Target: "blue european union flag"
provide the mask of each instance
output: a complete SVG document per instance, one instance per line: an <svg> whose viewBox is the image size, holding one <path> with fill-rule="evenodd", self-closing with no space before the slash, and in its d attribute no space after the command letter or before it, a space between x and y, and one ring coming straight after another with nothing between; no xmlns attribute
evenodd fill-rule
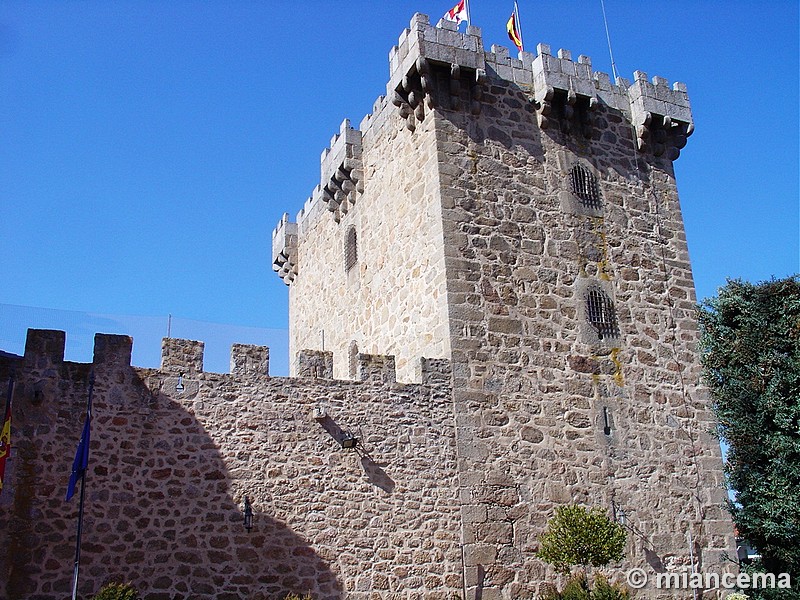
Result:
<svg viewBox="0 0 800 600"><path fill-rule="evenodd" d="M87 412L87 414L83 430L73 463L72 471L69 482L65 500L69 501L74 494L76 484L83 476L88 466L89 453L90 433L91 414Z"/></svg>

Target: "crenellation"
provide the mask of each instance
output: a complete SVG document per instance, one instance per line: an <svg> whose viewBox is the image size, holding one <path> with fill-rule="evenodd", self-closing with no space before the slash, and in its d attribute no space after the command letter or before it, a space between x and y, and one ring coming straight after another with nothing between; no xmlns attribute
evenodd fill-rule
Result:
<svg viewBox="0 0 800 600"><path fill-rule="evenodd" d="M362 132L351 127L349 119L345 119L340 126L340 131L332 138L330 147L323 152L321 159L321 194L329 212L333 213L335 221L339 223L342 217L356 204L357 198L364 190L363 172L361 159L362 149Z"/></svg>
<svg viewBox="0 0 800 600"><path fill-rule="evenodd" d="M270 352L268 347L262 346L236 343L232 345L231 351L230 374L238 377L253 376L269 376L269 358Z"/></svg>
<svg viewBox="0 0 800 600"><path fill-rule="evenodd" d="M29 329L27 333L24 355L25 362L34 365L38 368L45 368L62 364L64 361L66 339L66 335L64 331L51 330Z"/></svg>
<svg viewBox="0 0 800 600"><path fill-rule="evenodd" d="M452 377L452 364L450 359L436 359L423 357L420 359L421 363L422 383L428 385L435 385L445 383L449 385Z"/></svg>
<svg viewBox="0 0 800 600"><path fill-rule="evenodd" d="M169 373L189 375L196 375L203 372L204 347L204 343L200 341L188 340L176 338L163 338L160 370Z"/></svg>
<svg viewBox="0 0 800 600"><path fill-rule="evenodd" d="M88 598L109 581L130 581L144 598L184 596L187 590L205 597L224 595L246 598L281 597L299 588L316 598L344 598L366 572L370 581L395 577L396 554L419 535L419 514L442 529L413 557L413 568L426 572L426 580L396 579L399 592L452 597L459 589L457 480L450 409L434 398L448 397L448 385L365 385L361 382L199 374L181 379L174 373L130 367L133 377L98 368L93 388L92 441L87 474L87 517L83 523L82 567L78 594ZM45 381L35 359L15 372L13 449L6 464L0 521L0 554L0 596L57 600L71 586L75 515L78 501L63 502L67 478L83 424L91 364L71 364ZM125 336L99 335L98 356L126 348ZM252 530L244 530L243 503L246 495L253 513ZM375 547L381 552L381 560L352 549ZM30 339L54 339L50 332L32 331ZM0 355L0 372L6 373L12 360ZM235 351L259 354L267 349L250 346ZM110 550L119 560L104 560Z"/></svg>
<svg viewBox="0 0 800 600"><path fill-rule="evenodd" d="M101 334L99 333L95 335L94 341L93 364L96 366L108 369L119 368L127 368L131 366L131 362L133 339L129 336L123 335Z"/></svg>
<svg viewBox="0 0 800 600"><path fill-rule="evenodd" d="M329 351L313 350L304 349L298 352L296 358L296 367L295 371L297 377L327 379L333 379L333 353Z"/></svg>
<svg viewBox="0 0 800 600"><path fill-rule="evenodd" d="M387 384L396 383L396 378L395 357L391 355L380 355L360 353L356 356L358 376L360 381L376 384Z"/></svg>

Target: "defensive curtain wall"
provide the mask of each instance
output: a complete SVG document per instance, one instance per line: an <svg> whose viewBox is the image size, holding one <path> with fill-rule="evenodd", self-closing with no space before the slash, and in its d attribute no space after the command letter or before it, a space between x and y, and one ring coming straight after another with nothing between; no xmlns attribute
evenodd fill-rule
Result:
<svg viewBox="0 0 800 600"><path fill-rule="evenodd" d="M271 378L268 374L268 348L234 345L229 375L202 372L203 343L165 338L160 370L130 367L131 338L97 334L93 364L64 362L64 332L30 330L24 357L0 357L3 394L10 376L15 376L13 450L0 505L0 597L14 600L69 598L72 580L78 495L68 503L63 500L85 415L89 384L93 376L93 420L82 549L79 597L87 598L107 581L133 582L148 600L187 598L282 598L289 592L310 593L314 599L381 596L460 597L462 588L458 489L448 361L422 361L423 384L395 384L390 358L361 355L359 381L331 380L331 354L302 352L299 378ZM243 503L247 495L254 513L251 532L244 528ZM349 435L358 438L357 449L344 448Z"/></svg>
<svg viewBox="0 0 800 600"><path fill-rule="evenodd" d="M637 73L633 83L592 71L590 59L543 47L516 60L500 47L484 52L479 28L460 33L446 22L436 27L417 14L390 54L390 84L357 130L346 121L322 157L321 182L294 222L285 216L273 234L274 268L289 286L292 378L269 378L267 349L235 346L229 375L202 372L202 343L166 339L160 370L130 367L130 338L97 336L93 365L63 362L63 333L32 331L23 357L0 357L0 386L15 374L14 453L0 503L0 589L10 598L63 598L70 584L77 503L62 500L93 374L95 411L81 590L87 594L108 579L131 580L151 598L278 597L289 591L347 598L528 598L555 576L535 555L536 541L556 507L570 502L603 507L625 520L630 535L622 569L722 571L725 551L733 555L732 524L723 511L721 460L705 392L699 385L693 284L672 165L694 127L685 87ZM244 530L242 505L247 495L256 514L252 531ZM692 593L646 589L640 597L690 597Z"/></svg>

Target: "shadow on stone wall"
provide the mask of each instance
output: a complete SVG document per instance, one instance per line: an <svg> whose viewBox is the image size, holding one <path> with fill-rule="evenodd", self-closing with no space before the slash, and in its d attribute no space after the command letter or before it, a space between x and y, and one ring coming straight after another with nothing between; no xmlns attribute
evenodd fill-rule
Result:
<svg viewBox="0 0 800 600"><path fill-rule="evenodd" d="M340 583L323 558L285 524L264 512L256 512L253 531L244 530L242 499L234 494L235 482L218 447L201 423L183 406L158 391L151 391L136 369L119 365L107 370L96 364L91 453L87 485L79 597L89 597L108 581L132 582L147 600L180 600L194 598L239 599L282 599L288 592L309 593L316 599L340 599L342 592ZM90 365L63 364L41 369L21 361L0 365L1 378L15 370L17 383L14 401L14 471L4 494L13 494L0 505L0 520L8 528L2 535L7 548L4 567L0 573L0 595L11 600L36 598L40 600L61 599L70 593L78 497L64 503L64 493L83 420ZM158 371L143 372L156 378L165 379Z"/></svg>
<svg viewBox="0 0 800 600"><path fill-rule="evenodd" d="M361 464L368 479L375 486L390 494L394 491L396 485L393 479L384 471L383 467L387 467L388 463L378 464L371 456L361 440L355 438L354 442L356 445L354 448L359 455ZM343 445L348 438L354 438L353 433L345 430L332 419L328 415L317 420L320 425L339 445Z"/></svg>

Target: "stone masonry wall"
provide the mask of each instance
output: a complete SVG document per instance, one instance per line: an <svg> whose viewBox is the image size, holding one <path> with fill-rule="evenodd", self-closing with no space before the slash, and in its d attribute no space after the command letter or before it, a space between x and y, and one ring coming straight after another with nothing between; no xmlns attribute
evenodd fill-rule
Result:
<svg viewBox="0 0 800 600"><path fill-rule="evenodd" d="M360 368L369 381L269 378L266 349L237 345L231 361L239 369L229 376L202 372L202 345L184 340L165 339L164 366L159 370L130 367L130 337L97 335L93 365L63 362L64 333L31 330L24 358L0 357L0 391L5 395L10 374L15 376L12 452L0 505L0 596L9 600L65 598L71 588L78 494L68 503L63 499L84 417L90 373L94 374L92 441L87 486L79 597L88 597L107 581L132 581L148 600L202 598L282 599L288 592L311 593L314 598L450 598L461 593L461 576L454 438L448 364L427 360L424 385L402 385L374 375L392 361L365 355ZM255 513L252 532L243 527L242 504L247 495ZM361 440L357 450L342 449L340 441L349 432Z"/></svg>
<svg viewBox="0 0 800 600"><path fill-rule="evenodd" d="M544 130L532 87L516 84L496 73L512 61L498 53L487 56L480 113L452 109L445 99L453 92L443 71L437 79L440 110L433 114L438 141L454 375L454 395L467 582L470 598L511 598L535 592L554 576L533 555L538 537L557 506L572 503L603 507L626 520L630 535L624 568L643 567L650 573L688 568L691 551L699 560L699 570L724 571L723 552L733 552L732 526L722 507L724 500L719 446L710 434L714 423L699 381L694 289L671 160L637 152L628 114L602 103L592 112L588 132L565 129L554 109ZM595 287L614 300L618 333L601 339L587 320L586 296ZM569 170L579 163L598 178L602 206L585 208L570 190ZM460 106L470 106L470 91L462 88ZM640 592L650 597L670 594L650 589Z"/></svg>
<svg viewBox="0 0 800 600"><path fill-rule="evenodd" d="M399 381L416 382L420 380L419 357L449 358L445 276L436 159L436 140L430 121L412 135L390 105L379 100L374 114L363 124L362 162L364 191L337 223L325 206L315 206L298 219L297 275L290 285L290 353L302 348L322 349L323 330L325 349L334 352L334 376L342 379L355 377L348 356L353 352L395 355ZM355 227L357 243L357 262L349 271L345 270L345 238L350 227Z"/></svg>

